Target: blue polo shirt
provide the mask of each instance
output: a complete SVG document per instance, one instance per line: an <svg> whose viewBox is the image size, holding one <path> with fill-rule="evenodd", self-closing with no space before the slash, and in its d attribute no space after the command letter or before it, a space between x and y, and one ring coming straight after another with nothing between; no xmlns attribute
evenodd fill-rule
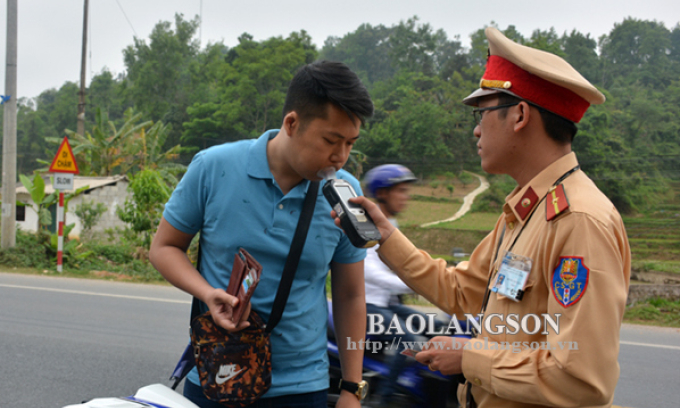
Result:
<svg viewBox="0 0 680 408"><path fill-rule="evenodd" d="M200 232L201 259L201 274L214 287L227 289L235 253L242 246L263 265L263 270L260 282L251 299L252 307L266 322L269 317L309 183L306 179L284 196L269 168L266 153L267 142L278 134L278 130L269 130L257 139L244 140L212 147L196 154L191 164L166 205L163 216L176 229L189 234ZM318 391L328 388L328 363L326 351L326 333L327 311L325 284L331 261L342 263L354 263L365 259L365 250L354 247L330 216L331 208L321 191L322 183L319 188L315 210L288 301L281 320L272 333L272 387L265 396L270 397ZM341 170L336 177L350 181L359 195L361 191L358 181L348 172ZM195 368L187 378L195 384L200 384Z"/></svg>

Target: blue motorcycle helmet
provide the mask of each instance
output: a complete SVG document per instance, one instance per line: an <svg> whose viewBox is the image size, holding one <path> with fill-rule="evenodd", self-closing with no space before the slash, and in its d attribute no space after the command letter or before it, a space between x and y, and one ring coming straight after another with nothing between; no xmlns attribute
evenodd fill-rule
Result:
<svg viewBox="0 0 680 408"><path fill-rule="evenodd" d="M413 173L405 166L397 164L383 164L372 169L365 175L364 182L370 196L377 199L377 190L384 188L390 188L398 184L406 182L414 182L418 180Z"/></svg>

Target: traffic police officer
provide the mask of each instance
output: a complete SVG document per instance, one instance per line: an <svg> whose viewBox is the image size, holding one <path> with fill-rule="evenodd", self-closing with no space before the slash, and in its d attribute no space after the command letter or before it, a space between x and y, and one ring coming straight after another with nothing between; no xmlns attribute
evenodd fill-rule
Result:
<svg viewBox="0 0 680 408"><path fill-rule="evenodd" d="M482 167L488 173L510 175L518 184L507 198L494 229L474 250L469 260L452 267L418 249L386 220L374 204L363 198L352 200L365 206L382 232L379 255L409 286L446 312L459 315L483 313L481 332L471 340L441 336L431 341L445 344L417 353L417 360L446 374L462 373L468 381L458 389L463 406L494 407L607 407L611 405L618 377L619 332L628 292L631 256L629 244L621 217L613 205L580 168L571 146L576 126L590 105L604 103L605 97L561 57L514 43L495 28L486 28L490 56L479 88L462 102L473 106L477 125L474 130ZM557 327L543 325L541 318L524 317L549 316Z"/></svg>

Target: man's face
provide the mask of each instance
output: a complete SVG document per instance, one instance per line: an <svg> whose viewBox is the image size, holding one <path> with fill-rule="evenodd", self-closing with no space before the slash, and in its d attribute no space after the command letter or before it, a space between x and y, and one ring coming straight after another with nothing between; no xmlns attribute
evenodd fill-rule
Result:
<svg viewBox="0 0 680 408"><path fill-rule="evenodd" d="M351 118L341 109L332 104L328 104L327 117L313 119L305 125L297 128L291 136L292 140L290 155L290 164L301 177L310 180L321 180L317 174L320 170L331 166L338 170L342 168L348 159L351 150L359 135L361 122L355 118Z"/></svg>
<svg viewBox="0 0 680 408"><path fill-rule="evenodd" d="M480 156L482 169L488 173L493 174L500 174L505 173L505 167L512 159L512 154L514 147L512 140L512 132L509 131L508 126L507 108L493 110L482 112L482 118L480 123L475 128L473 133L478 139L477 145L478 149L478 155ZM497 96L488 96L480 99L478 106L480 108L495 106L499 104Z"/></svg>
<svg viewBox="0 0 680 408"><path fill-rule="evenodd" d="M408 204L408 200L410 199L410 183L399 183L388 189L380 189L377 193L379 201L383 204L389 215L395 216L405 210Z"/></svg>

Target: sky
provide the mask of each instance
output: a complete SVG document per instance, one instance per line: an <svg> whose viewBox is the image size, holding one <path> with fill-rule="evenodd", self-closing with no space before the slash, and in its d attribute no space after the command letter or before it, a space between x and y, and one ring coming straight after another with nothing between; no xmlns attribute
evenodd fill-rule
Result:
<svg viewBox="0 0 680 408"><path fill-rule="evenodd" d="M535 29L547 30L552 27L560 34L577 30L596 39L610 31L627 17L662 22L670 30L680 22L680 1L676 0L467 0L204 0L90 0L87 61L87 81L106 68L115 74L125 72L122 50L133 43L133 38L147 39L154 26L161 21L174 21L174 15L181 12L187 20L202 15L202 23L199 31L201 44L221 42L228 46L235 46L241 33L248 32L258 41L275 36L286 36L294 31L307 30L319 50L328 36L341 37L363 24L392 26L417 15L421 23L429 23L435 30L443 29L450 39L458 35L464 46L469 46L469 34L494 22L503 30L511 25L528 38ZM79 82L80 74L84 0L18 0L18 35L17 90L20 97L35 97L45 90L61 87L66 81ZM3 92L5 87L7 13L7 0L0 1L0 76Z"/></svg>

